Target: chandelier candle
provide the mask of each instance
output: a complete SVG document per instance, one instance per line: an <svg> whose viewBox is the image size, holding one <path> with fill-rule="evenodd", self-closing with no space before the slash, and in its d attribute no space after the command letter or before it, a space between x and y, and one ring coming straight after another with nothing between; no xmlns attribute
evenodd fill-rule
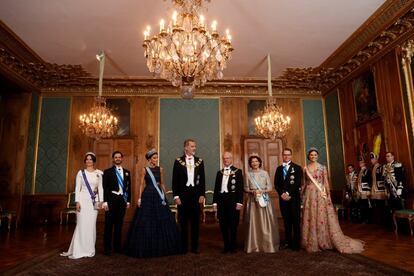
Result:
<svg viewBox="0 0 414 276"><path fill-rule="evenodd" d="M150 37L150 27L148 26L144 32L144 41L143 43L144 53L149 71L162 78L170 81L173 86L182 87L190 87L201 86L210 80L223 78L223 70L227 67L227 63L231 58L231 53L233 49L231 42L231 36L229 30L226 31L226 35L221 37L217 31L217 21L213 21L210 29L206 27L205 16L198 14L203 4L203 0L171 0L178 11L173 12L171 21L167 23L162 19L160 22L160 32Z"/></svg>

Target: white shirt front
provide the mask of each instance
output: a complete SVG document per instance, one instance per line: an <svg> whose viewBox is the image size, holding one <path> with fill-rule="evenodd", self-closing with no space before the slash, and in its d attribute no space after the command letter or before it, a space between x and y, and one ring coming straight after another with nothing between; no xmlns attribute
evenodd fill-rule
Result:
<svg viewBox="0 0 414 276"><path fill-rule="evenodd" d="M227 189L228 183L228 182L231 170L230 167L225 167L223 171L223 176L221 186L221 193L228 193L228 187Z"/></svg>
<svg viewBox="0 0 414 276"><path fill-rule="evenodd" d="M282 164L284 169L285 167L287 172L288 171L290 167L291 161L290 161L286 163L285 163Z"/></svg>
<svg viewBox="0 0 414 276"><path fill-rule="evenodd" d="M192 156L188 156L187 154L186 159L186 163L187 173L188 179L186 185L187 187L192 186L194 187L194 157Z"/></svg>

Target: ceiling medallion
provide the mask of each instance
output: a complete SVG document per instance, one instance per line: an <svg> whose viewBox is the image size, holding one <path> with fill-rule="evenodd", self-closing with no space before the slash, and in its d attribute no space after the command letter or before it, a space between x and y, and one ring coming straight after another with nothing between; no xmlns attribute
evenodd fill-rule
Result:
<svg viewBox="0 0 414 276"><path fill-rule="evenodd" d="M226 67L228 62L231 58L231 53L233 49L231 42L231 36L228 29L225 36L220 36L217 30L217 21L213 21L210 28L207 26L205 17L199 13L205 0L171 0L178 11L174 11L171 22L167 23L162 19L160 22L160 27L159 32L150 37L151 29L149 25L144 32L144 55L147 60L147 66L149 71L162 78L171 82L173 86L180 87L184 98L192 98L195 87L203 86L207 81L223 78L223 71Z"/></svg>

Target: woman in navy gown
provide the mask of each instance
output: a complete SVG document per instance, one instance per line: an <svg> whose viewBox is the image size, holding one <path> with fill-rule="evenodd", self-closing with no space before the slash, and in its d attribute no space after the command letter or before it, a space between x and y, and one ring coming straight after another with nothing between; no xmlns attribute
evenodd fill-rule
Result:
<svg viewBox="0 0 414 276"><path fill-rule="evenodd" d="M158 160L158 153L153 149L147 152L145 156L149 163L148 167L143 168L141 176L137 209L130 227L125 247L125 251L128 256L140 258L164 256L178 254L180 251L180 244L178 228L175 219L170 210L165 197L165 187L163 181L163 169L157 166Z"/></svg>

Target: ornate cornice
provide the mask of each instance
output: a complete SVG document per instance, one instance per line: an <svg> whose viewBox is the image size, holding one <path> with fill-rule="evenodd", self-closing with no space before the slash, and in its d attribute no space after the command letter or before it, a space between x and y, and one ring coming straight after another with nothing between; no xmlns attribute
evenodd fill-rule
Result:
<svg viewBox="0 0 414 276"><path fill-rule="evenodd" d="M98 93L97 78L92 77L83 69L81 65L60 65L43 62L25 62L13 55L6 49L0 47L0 67L5 69L9 75L19 76L20 79L29 83L36 88L42 93L48 95L95 95ZM273 94L276 96L320 96L321 93L319 89L322 78L326 73L324 70L311 68L300 69L298 68L288 68L281 77L273 79ZM154 95L167 96L174 96L179 95L179 89L172 86L169 82L160 79L138 78L106 78L103 93L106 96L150 96ZM237 96L254 96L263 97L267 96L267 81L262 79L245 78L247 79L227 79L209 82L204 86L196 89L196 97Z"/></svg>
<svg viewBox="0 0 414 276"><path fill-rule="evenodd" d="M26 81L30 82L34 86L40 89L45 87L54 86L58 86L62 84L66 84L76 80L78 78L90 76L80 65L60 65L44 62L25 62L10 53L10 51L0 47L0 64L2 68L6 68L9 72L9 75L17 75Z"/></svg>
<svg viewBox="0 0 414 276"><path fill-rule="evenodd" d="M275 96L301 97L305 96L318 97L330 91L343 82L349 79L410 37L414 34L414 0L389 0L384 4L343 44L318 68L287 68L282 75L272 80L273 92ZM13 43L0 43L0 70L16 76L35 87L42 93L46 95L68 95L93 96L98 93L97 78L92 77L79 65L60 65L48 63L41 60L34 52L26 51L26 58L10 49L10 45L19 42L26 46L16 35L10 36ZM105 78L103 92L105 96L175 96L180 95L180 91L164 80L147 78ZM267 97L267 82L263 79L226 79L218 81L209 82L204 86L196 89L195 97ZM1 23L0 29L6 29L5 33L12 32Z"/></svg>
<svg viewBox="0 0 414 276"><path fill-rule="evenodd" d="M105 79L105 84L103 88L103 96L150 96L173 97L180 95L180 90L161 80L132 80L130 79L126 81ZM219 82L211 82L204 86L196 89L195 96L200 97L267 97L268 94L266 81L245 81L247 82L239 81L223 81ZM41 94L48 95L62 95L85 96L94 96L98 94L97 79L91 79L91 81L80 84L73 84L55 87L44 87ZM280 96L300 97L304 96L315 97L321 97L321 91L306 88L286 87L287 86L280 87L273 85L273 96Z"/></svg>

